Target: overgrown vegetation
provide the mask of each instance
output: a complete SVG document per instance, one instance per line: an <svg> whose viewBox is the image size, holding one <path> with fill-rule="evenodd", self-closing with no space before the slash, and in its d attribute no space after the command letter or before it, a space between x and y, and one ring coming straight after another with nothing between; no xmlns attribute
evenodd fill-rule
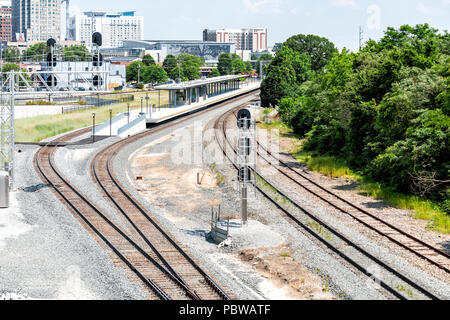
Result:
<svg viewBox="0 0 450 320"><path fill-rule="evenodd" d="M278 51L268 70L268 74L262 85L262 100L265 107L278 105L282 121L292 129L293 133L304 139L303 148L296 156L315 170L334 176L344 176L361 182L362 191L400 207L416 210L416 218L433 220L435 229L450 233L450 190L449 186L450 158L450 58L448 46L450 36L447 32L441 33L425 24L413 27L405 25L398 29L388 28L383 38L378 42L370 40L359 53L352 53L344 49L339 53L330 42L323 38L299 35L289 39Z"/></svg>

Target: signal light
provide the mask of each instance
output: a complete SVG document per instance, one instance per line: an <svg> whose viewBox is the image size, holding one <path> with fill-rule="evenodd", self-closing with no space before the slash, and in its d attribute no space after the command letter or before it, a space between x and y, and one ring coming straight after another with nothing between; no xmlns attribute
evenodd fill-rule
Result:
<svg viewBox="0 0 450 320"><path fill-rule="evenodd" d="M100 76L96 75L93 78L93 85L97 87L100 86L102 86L103 82L102 78Z"/></svg>
<svg viewBox="0 0 450 320"><path fill-rule="evenodd" d="M241 182L249 181L251 177L251 170L249 168L243 167L238 169L238 181Z"/></svg>
<svg viewBox="0 0 450 320"><path fill-rule="evenodd" d="M92 42L98 46L102 46L102 37L101 33L97 32L95 32L92 36Z"/></svg>
<svg viewBox="0 0 450 320"><path fill-rule="evenodd" d="M251 114L249 110L247 109L242 109L238 112L237 117L237 122L238 128L245 128L250 129L251 123Z"/></svg>
<svg viewBox="0 0 450 320"><path fill-rule="evenodd" d="M93 57L93 66L95 67L99 67L103 65L103 58L102 54L99 53L98 56L96 53Z"/></svg>
<svg viewBox="0 0 450 320"><path fill-rule="evenodd" d="M57 63L56 58L56 56L51 53L48 53L47 57L46 61L47 59L47 65L53 67L55 67Z"/></svg>

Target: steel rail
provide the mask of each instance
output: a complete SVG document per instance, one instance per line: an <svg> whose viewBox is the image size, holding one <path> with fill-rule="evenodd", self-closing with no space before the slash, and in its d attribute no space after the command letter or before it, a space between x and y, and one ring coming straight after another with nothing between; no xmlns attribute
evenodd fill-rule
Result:
<svg viewBox="0 0 450 320"><path fill-rule="evenodd" d="M41 162L39 159L41 152L46 149L43 147L35 154L35 164L42 178L50 185L65 202L91 229L133 272L160 298L163 300L170 300L170 297L153 281L147 278L124 256L88 219L61 191L59 186L52 182L49 176L42 167ZM53 171L68 187L72 189L70 185L62 177L55 167L51 160L52 152L49 152L47 159L50 167ZM80 197L85 201L84 197Z"/></svg>
<svg viewBox="0 0 450 320"><path fill-rule="evenodd" d="M280 159L274 156L272 152L271 152L257 141L257 145L260 147L276 161L282 164L282 166L288 169L322 190L328 194L334 197L385 226L399 233L399 235L407 237L409 240L413 241L443 257L450 259L450 255L443 251L417 238L369 212L327 189L291 167ZM290 180L308 192L319 198L339 211L350 216L354 219L368 228L387 238L392 242L405 249L411 252L420 258L441 269L450 274L450 269L426 256L425 254L421 253L396 239L372 225L337 205L301 183L297 180L286 173L277 166L267 159L257 151L257 155L275 169Z"/></svg>
<svg viewBox="0 0 450 320"><path fill-rule="evenodd" d="M347 238L321 220L316 217L298 204L287 195L282 192L254 169L256 168L251 168L255 173L282 196L289 200L292 204L312 219L327 229L339 238L354 248L359 252L378 264L388 271L393 274L412 287L433 300L439 300L439 298L418 285L401 274L389 266L379 259L375 257ZM376 280L383 288L395 296L400 299L406 299L404 296L381 280L369 273L366 269L351 258L346 255L330 243L321 237L315 232L300 221L291 213L282 207L264 191L256 185L255 186L258 191L262 193L268 200L280 209L292 220L324 244L330 249L335 252L345 260L369 277ZM220 127L219 122L222 122L221 130L226 142L231 148L236 155L238 153L230 141L226 133L225 126L225 122L229 115L234 112L231 110L226 113L216 121L216 128ZM225 156L227 157L233 166L237 169L236 165L231 158L226 152L224 146L220 143L217 131L216 131L216 139Z"/></svg>
<svg viewBox="0 0 450 320"><path fill-rule="evenodd" d="M156 249L147 238L130 218L123 209L123 205L119 205L112 194L108 191L104 184L99 177L97 172L96 165L99 158L103 155L107 154L107 161L106 166L109 177L116 187L127 199L166 239L188 262L192 266L199 272L208 284L216 292L225 300L232 300L224 290L220 288L210 276L195 262L192 259L151 217L138 201L133 198L123 187L114 175L111 163L114 158L120 150L125 146L147 136L158 132L169 127L213 110L224 106L232 101L239 100L248 96L254 95L258 90L254 90L250 92L218 103L211 107L178 119L166 123L154 128L124 139L113 144L98 153L91 163L91 173L97 184L99 184L102 190L116 207L126 218L132 225L133 227L151 247L165 265L170 265ZM181 281L185 283L179 275L170 267L171 272Z"/></svg>

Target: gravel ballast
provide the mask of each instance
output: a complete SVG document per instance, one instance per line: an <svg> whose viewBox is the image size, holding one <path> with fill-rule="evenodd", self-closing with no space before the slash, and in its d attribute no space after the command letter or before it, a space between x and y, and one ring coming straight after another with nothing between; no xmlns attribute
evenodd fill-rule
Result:
<svg viewBox="0 0 450 320"><path fill-rule="evenodd" d="M22 150L16 153L16 184L18 191L11 194L16 203L12 202L11 208L0 210L0 292L0 299L141 299L145 298L138 286L128 280L123 270L114 266L108 254L80 224L42 181L34 170L33 157L38 148L33 146L16 145L16 150ZM2 228L16 230L16 233L6 235Z"/></svg>

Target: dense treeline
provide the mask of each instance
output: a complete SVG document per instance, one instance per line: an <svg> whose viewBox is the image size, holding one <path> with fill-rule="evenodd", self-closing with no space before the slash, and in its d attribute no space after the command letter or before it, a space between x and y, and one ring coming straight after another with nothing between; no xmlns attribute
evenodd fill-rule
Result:
<svg viewBox="0 0 450 320"><path fill-rule="evenodd" d="M298 35L287 40L277 54L268 69L268 74L262 85L262 98L264 106L278 106L282 119L299 135L305 137L304 149L324 155L330 155L345 159L351 167L378 181L393 187L399 191L412 193L438 201L448 214L450 206L449 196L450 144L450 36L447 32L443 34L425 24L412 27L405 25L399 29L389 28L380 42L370 40L360 52L352 53L346 50L338 52L332 43L320 37Z"/></svg>

